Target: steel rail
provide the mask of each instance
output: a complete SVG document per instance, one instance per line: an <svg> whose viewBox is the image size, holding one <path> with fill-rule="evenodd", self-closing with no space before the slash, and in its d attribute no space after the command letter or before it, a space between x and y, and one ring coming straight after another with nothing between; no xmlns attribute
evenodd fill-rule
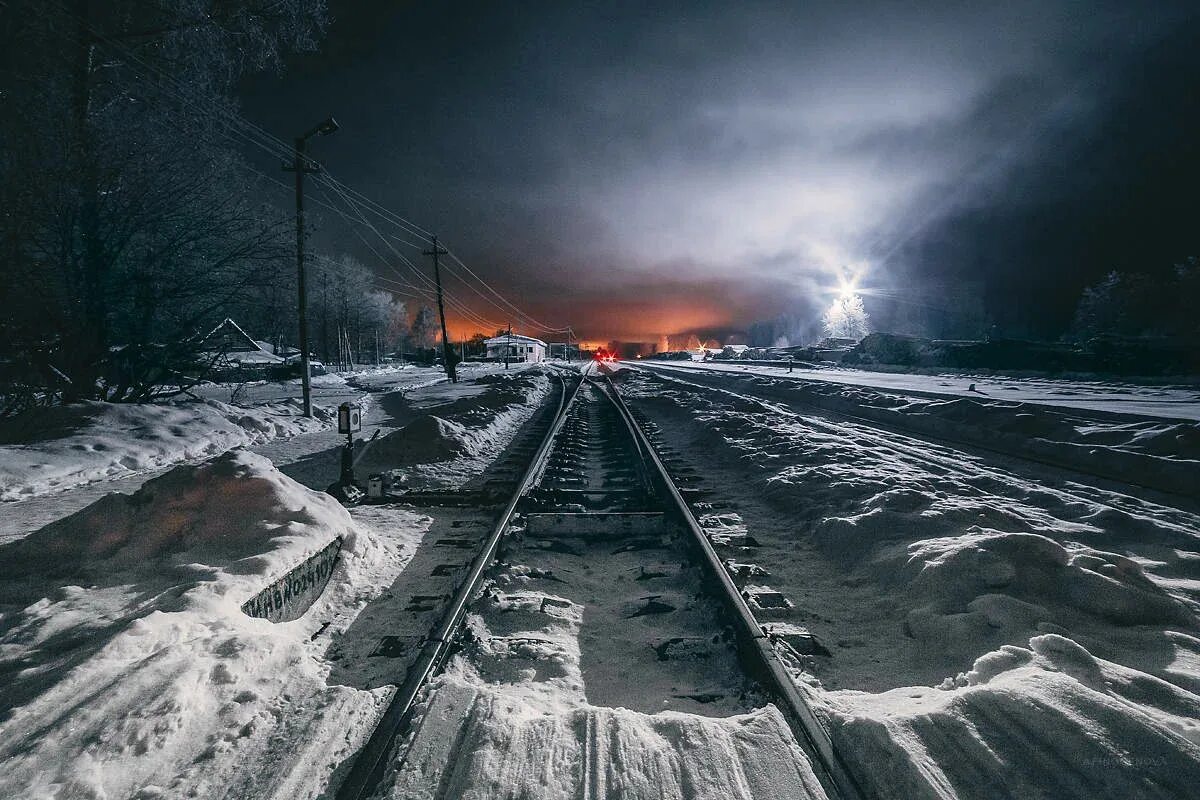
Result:
<svg viewBox="0 0 1200 800"><path fill-rule="evenodd" d="M866 794L833 747L831 738L788 673L767 635L760 626L686 501L670 476L663 462L609 377L605 375L606 393L616 406L644 456L653 468L653 475L703 556L703 566L721 588L720 595L731 615L742 652L750 657L752 667L774 697L799 744L810 754L818 778L828 793L844 800L861 800Z"/></svg>
<svg viewBox="0 0 1200 800"><path fill-rule="evenodd" d="M569 390L566 377L559 376L563 386L554 420L534 457L505 508L472 562L467 576L459 585L443 617L426 638L418 657L408 671L404 682L393 696L367 743L359 753L336 795L337 800L363 800L370 796L385 770L387 755L396 737L404 731L410 723L420 692L445 659L454 641L456 632L465 618L469 603L479 591L520 500L534 484L544 468L554 441L563 424L584 380Z"/></svg>

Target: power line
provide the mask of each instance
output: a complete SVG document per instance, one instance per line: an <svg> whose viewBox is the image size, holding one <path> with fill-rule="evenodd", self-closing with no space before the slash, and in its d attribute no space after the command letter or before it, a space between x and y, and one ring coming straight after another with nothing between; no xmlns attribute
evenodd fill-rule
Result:
<svg viewBox="0 0 1200 800"><path fill-rule="evenodd" d="M225 122L232 136L275 157L291 158L294 150L286 142L220 104L216 99L201 95L174 77L142 58L130 48L101 33L90 22L55 0L47 0L63 13L80 20L96 42L103 44L141 66L147 72L156 75L161 81L155 88L181 102L206 106L209 116ZM315 180L333 189L374 233L382 239L383 235L366 218L365 211L397 227L405 233L428 240L432 235L429 231L376 202L334 177L316 159L307 159L322 170ZM554 327L541 322L508 300L472 270L454 253L446 253L470 276L480 283L495 300L490 298L461 276L462 282L505 313L512 312L529 326L545 332L558 333L568 332L570 327ZM422 246L400 237L392 237L408 246L418 248ZM330 204L322 203L348 221L347 217ZM477 314L471 314L480 320L492 324ZM457 306L466 308L460 301Z"/></svg>

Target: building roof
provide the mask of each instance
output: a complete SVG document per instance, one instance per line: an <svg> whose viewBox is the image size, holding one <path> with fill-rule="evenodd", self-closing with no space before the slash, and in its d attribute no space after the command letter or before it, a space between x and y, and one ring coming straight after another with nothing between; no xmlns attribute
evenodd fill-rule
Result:
<svg viewBox="0 0 1200 800"><path fill-rule="evenodd" d="M206 350L249 351L260 349L259 345L238 325L232 319L227 317L199 340Z"/></svg>
<svg viewBox="0 0 1200 800"><path fill-rule="evenodd" d="M246 351L239 351L229 352L223 355L224 360L231 363L246 364L280 364L285 363L285 359L270 353L260 350Z"/></svg>
<svg viewBox="0 0 1200 800"><path fill-rule="evenodd" d="M485 340L485 345L502 345L510 343L537 344L546 347L546 342L536 338L515 334L507 335L492 338Z"/></svg>

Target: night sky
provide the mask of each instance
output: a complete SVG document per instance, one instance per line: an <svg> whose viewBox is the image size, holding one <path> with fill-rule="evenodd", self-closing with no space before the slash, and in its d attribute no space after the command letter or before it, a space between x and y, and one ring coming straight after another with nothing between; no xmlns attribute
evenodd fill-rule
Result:
<svg viewBox="0 0 1200 800"><path fill-rule="evenodd" d="M795 320L796 336L808 332L844 276L856 277L877 328L953 336L983 320L1006 335L1057 336L1068 322L1080 289L1113 268L1160 273L1200 249L1200 3L800 3L493 2L393 3L331 1L333 24L320 52L291 58L283 76L257 75L241 86L244 115L286 140L332 112L343 129L311 147L340 180L441 236L459 256L529 312L552 324L569 323L585 338L634 340L692 331L720 338L782 313ZM339 219L325 216L316 241L390 274ZM481 302L472 304L491 319L503 316Z"/></svg>

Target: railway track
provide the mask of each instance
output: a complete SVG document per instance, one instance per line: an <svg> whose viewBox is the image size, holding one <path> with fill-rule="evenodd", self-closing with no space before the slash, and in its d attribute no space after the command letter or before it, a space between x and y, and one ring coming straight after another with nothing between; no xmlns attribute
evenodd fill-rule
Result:
<svg viewBox="0 0 1200 800"><path fill-rule="evenodd" d="M690 490L673 481L663 460L607 376L586 374L563 378L557 410L543 428L518 481L487 536L481 538L469 564L425 637L415 645L405 677L336 795L339 800L358 800L372 795L393 760L388 757L409 734L426 687L456 647L471 643L463 625L470 611L486 625L510 626L513 607L528 599L541 614L549 601L585 607L592 627L579 633L579 646L584 652L588 703L655 713L663 708L717 717L740 713L773 701L827 796L853 800L863 794L780 657L773 639L760 627L734 581L689 507ZM596 747L585 743L584 795L590 797L603 773ZM524 631L505 640L513 651L547 644ZM526 593L508 593L501 607L498 586L522 586ZM506 581L519 562L519 581Z"/></svg>

